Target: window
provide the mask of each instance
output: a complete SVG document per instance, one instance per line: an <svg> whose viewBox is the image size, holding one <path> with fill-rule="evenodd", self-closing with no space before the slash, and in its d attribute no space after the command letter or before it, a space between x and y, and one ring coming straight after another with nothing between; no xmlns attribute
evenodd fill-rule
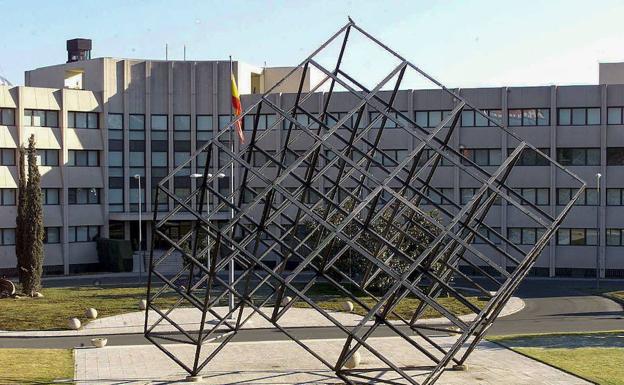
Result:
<svg viewBox="0 0 624 385"><path fill-rule="evenodd" d="M91 242L96 240L99 236L99 226L70 226L68 229L68 243L85 242Z"/></svg>
<svg viewBox="0 0 624 385"><path fill-rule="evenodd" d="M276 122L276 115L272 114L260 114L258 117L258 130L264 130L273 128ZM253 131L255 119L257 114L251 114L245 116L243 120L243 129L249 131ZM296 114L302 116L307 118L307 115L301 114ZM309 124L307 121L303 123L307 126ZM298 116L296 120L299 120ZM295 129L294 125L292 129Z"/></svg>
<svg viewBox="0 0 624 385"><path fill-rule="evenodd" d="M68 128L89 129L99 129L99 124L98 113L94 112L78 112L68 111Z"/></svg>
<svg viewBox="0 0 624 385"><path fill-rule="evenodd" d="M174 115L174 140L190 140L190 115Z"/></svg>
<svg viewBox="0 0 624 385"><path fill-rule="evenodd" d="M623 107L608 107L607 112L607 124L612 125L616 125L623 124Z"/></svg>
<svg viewBox="0 0 624 385"><path fill-rule="evenodd" d="M600 125L600 108L558 108L558 125Z"/></svg>
<svg viewBox="0 0 624 385"><path fill-rule="evenodd" d="M610 206L619 206L624 205L624 189L620 188L608 188L606 192L607 192L607 205Z"/></svg>
<svg viewBox="0 0 624 385"><path fill-rule="evenodd" d="M68 188L68 204L72 205L81 204L79 205L90 204L100 204L100 188Z"/></svg>
<svg viewBox="0 0 624 385"><path fill-rule="evenodd" d="M325 117L325 123L330 129L334 127L339 121L346 117L348 112L329 112ZM347 118L343 125L339 127L340 129L349 128L353 128L354 124L353 124L355 120L357 120L358 113L356 113ZM396 118L401 122L403 122L404 126L408 126L408 122L402 117L398 116L398 114L395 114ZM407 112L403 112L403 114L407 114Z"/></svg>
<svg viewBox="0 0 624 385"><path fill-rule="evenodd" d="M515 227L511 227L507 229L508 237L509 241L514 244L519 245L533 245L545 234L545 230L541 228L531 228Z"/></svg>
<svg viewBox="0 0 624 385"><path fill-rule="evenodd" d="M59 161L58 150L38 150L37 152L38 164L45 166L59 166Z"/></svg>
<svg viewBox="0 0 624 385"><path fill-rule="evenodd" d="M168 156L167 152L152 152L152 166L155 167L167 167L167 156Z"/></svg>
<svg viewBox="0 0 624 385"><path fill-rule="evenodd" d="M98 167L99 165L99 155L97 150L69 150L68 153L69 158L68 162L68 166Z"/></svg>
<svg viewBox="0 0 624 385"><path fill-rule="evenodd" d="M624 165L624 147L610 147L608 148L607 149L607 165Z"/></svg>
<svg viewBox="0 0 624 385"><path fill-rule="evenodd" d="M145 138L145 116L142 114L129 114L129 140L134 141L143 141Z"/></svg>
<svg viewBox="0 0 624 385"><path fill-rule="evenodd" d="M209 141L213 138L213 132L212 115L197 115L196 120L196 139L198 149L202 145Z"/></svg>
<svg viewBox="0 0 624 385"><path fill-rule="evenodd" d="M61 228L59 227L45 227L44 230L44 238L43 242L46 244L56 244L60 243L60 232Z"/></svg>
<svg viewBox="0 0 624 385"><path fill-rule="evenodd" d="M15 165L15 149L6 148L2 148L1 150L0 148L0 164L4 166L11 166Z"/></svg>
<svg viewBox="0 0 624 385"><path fill-rule="evenodd" d="M167 140L168 117L165 115L151 115L151 140Z"/></svg>
<svg viewBox="0 0 624 385"><path fill-rule="evenodd" d="M468 203L473 197L477 192L480 189L476 188L460 188L460 200L461 204L468 204ZM497 196L494 201L494 205L499 205L501 204L501 200L500 196ZM490 193L486 192L482 197L481 199L481 203L483 203L487 198Z"/></svg>
<svg viewBox="0 0 624 385"><path fill-rule="evenodd" d="M129 153L129 165L132 169L132 167L136 167L141 168L139 167L144 167L145 163L145 159L144 152L138 152L134 151Z"/></svg>
<svg viewBox="0 0 624 385"><path fill-rule="evenodd" d="M451 110L435 110L431 111L415 111L415 120L417 125L423 128L432 128L437 127L444 118L450 114ZM447 126L451 124L449 123Z"/></svg>
<svg viewBox="0 0 624 385"><path fill-rule="evenodd" d="M454 164L450 159L432 149L425 149L422 154L418 160L418 165L423 166L433 157L439 155L440 160L438 162L438 166L453 166ZM454 154L452 155L446 150L443 149L439 151L447 155L452 158L456 158Z"/></svg>
<svg viewBox="0 0 624 385"><path fill-rule="evenodd" d="M492 227L491 230L484 226L480 226L478 231L481 236L488 239L493 243L497 245L501 243L501 237L495 233L500 234L502 228L496 227ZM475 235L472 243L477 244L486 244L485 240Z"/></svg>
<svg viewBox="0 0 624 385"><path fill-rule="evenodd" d="M437 188L438 192L428 188L426 194L430 201L426 203L440 204L451 204L451 202L454 198L454 188Z"/></svg>
<svg viewBox="0 0 624 385"><path fill-rule="evenodd" d="M460 149L460 153L466 158L471 161L480 166L497 166L501 164L501 157L502 157L500 149L470 149L464 148ZM467 160L462 159L463 164L468 164Z"/></svg>
<svg viewBox="0 0 624 385"><path fill-rule="evenodd" d="M2 228L1 230L0 228L1 245L6 246L11 245L15 245L15 229L13 228Z"/></svg>
<svg viewBox="0 0 624 385"><path fill-rule="evenodd" d="M11 188L1 188L0 191L0 205L3 206L15 206L16 204L16 193L17 189Z"/></svg>
<svg viewBox="0 0 624 385"><path fill-rule="evenodd" d="M583 228L566 228L562 229L559 229L557 233L557 245L597 245L598 241L598 233L597 229Z"/></svg>
<svg viewBox="0 0 624 385"><path fill-rule="evenodd" d="M597 189L593 188L586 188L574 205L581 206L595 206L599 205L599 198ZM557 188L557 205L565 205L569 203L573 196L577 193L578 189L576 188Z"/></svg>
<svg viewBox="0 0 624 385"><path fill-rule="evenodd" d="M42 196L43 204L46 205L58 205L60 202L60 189L56 188L42 188Z"/></svg>
<svg viewBox="0 0 624 385"><path fill-rule="evenodd" d="M107 121L109 140L123 140L123 114L114 114L110 113L112 114L108 114Z"/></svg>
<svg viewBox="0 0 624 385"><path fill-rule="evenodd" d="M394 118L393 120L388 118L387 117L385 123L384 128L396 128L398 127L394 120L395 120L401 122L405 126L406 124L403 119L398 116L396 112L389 112L385 114ZM369 125L371 122L373 123L372 128L381 128L382 121L385 115L377 112L369 112ZM401 111L402 115L407 115L407 112Z"/></svg>
<svg viewBox="0 0 624 385"><path fill-rule="evenodd" d="M510 127L515 126L546 126L550 125L550 108L530 108L528 109L510 109L508 112L508 124Z"/></svg>
<svg viewBox="0 0 624 385"><path fill-rule="evenodd" d="M109 153L109 167L113 168L116 167L122 168L123 166L123 153L119 151L112 151L110 152Z"/></svg>
<svg viewBox="0 0 624 385"><path fill-rule="evenodd" d="M496 126L496 124L487 119L483 116L473 110L463 110L461 116L461 126L466 127L475 127ZM502 125L502 110L481 110L493 120Z"/></svg>
<svg viewBox="0 0 624 385"><path fill-rule="evenodd" d="M591 166L600 165L600 148L557 148L557 161L564 166Z"/></svg>
<svg viewBox="0 0 624 385"><path fill-rule="evenodd" d="M0 125L11 126L15 125L15 109L11 108L0 108Z"/></svg>
<svg viewBox="0 0 624 385"><path fill-rule="evenodd" d="M538 206L543 205L549 205L550 201L549 196L550 192L550 188L516 188L515 191L522 196L525 201L521 201L521 204L526 205L527 202Z"/></svg>
<svg viewBox="0 0 624 385"><path fill-rule="evenodd" d="M384 155L378 152L375 153L374 157L375 161L379 162L384 166L393 166L402 161L407 157L408 150L404 149L380 149L386 154Z"/></svg>
<svg viewBox="0 0 624 385"><path fill-rule="evenodd" d="M109 202L109 212L123 212L124 206L123 188L109 188L108 192Z"/></svg>
<svg viewBox="0 0 624 385"><path fill-rule="evenodd" d="M530 148L524 148L521 153L516 164L518 166L549 166L550 164L547 158L546 158L541 154L534 150ZM550 149L546 148L539 148L538 150L550 157ZM515 150L513 149L508 149L508 157Z"/></svg>
<svg viewBox="0 0 624 385"><path fill-rule="evenodd" d="M232 117L229 115L219 115L218 118L218 129L221 130L222 130L228 126L232 120Z"/></svg>
<svg viewBox="0 0 624 385"><path fill-rule="evenodd" d="M58 111L35 110L27 109L24 112L24 126L41 127L58 127Z"/></svg>
<svg viewBox="0 0 624 385"><path fill-rule="evenodd" d="M606 229L606 245L609 246L624 246L624 239L623 235L624 233L624 229L613 228L610 228Z"/></svg>

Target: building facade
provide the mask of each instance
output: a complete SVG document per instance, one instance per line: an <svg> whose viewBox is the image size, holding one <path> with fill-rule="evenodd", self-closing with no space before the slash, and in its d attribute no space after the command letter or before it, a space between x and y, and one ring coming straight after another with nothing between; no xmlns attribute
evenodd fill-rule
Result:
<svg viewBox="0 0 624 385"><path fill-rule="evenodd" d="M10 271L15 265L14 242L17 180L16 147L34 133L39 149L45 207L46 244L45 271L64 274L97 269L98 261L95 240L98 236L131 240L138 247L140 209L142 218L142 251L152 242L151 221L156 202L161 210L172 207L172 200L153 201L157 183L230 122L230 61L164 61L100 58L80 61L28 71L24 88L0 86L1 212L0 271ZM542 253L532 273L541 276L595 276L598 257L602 277L624 277L624 85L617 84L617 76L609 75L601 85L485 88L456 90L462 95L523 138L561 162L588 183L588 190L567 218L558 235ZM496 167L513 145L510 138L471 111L463 111L460 129L452 136L452 144L482 167ZM519 166L523 173L511 182L525 198L552 215L569 200L574 191L555 170L535 157L525 156ZM434 127L456 102L442 90L400 90L394 105L423 127ZM236 61L232 65L242 96L243 107L251 104L283 75L285 68L258 68ZM487 222L520 245L530 245L540 234L518 218L513 207L503 204L494 207ZM442 165L441 175L434 181L446 198L465 203L475 190L454 167ZM380 147L400 159L417 143L387 129ZM203 171L193 164L175 179L173 190L183 196L194 189L193 173ZM350 110L357 102L351 94L335 93L329 109L338 115ZM272 97L277 105L291 98L299 83L283 83ZM321 90L305 102L310 112L321 111L326 94ZM275 130L265 150L278 151L284 136L284 130ZM312 72L304 83L304 90L311 90L321 78ZM191 218L179 214L180 232L189 227ZM273 118L267 114L260 123L270 127ZM228 188L230 175L219 182L219 187ZM597 187L597 173L601 174L599 191ZM362 125L371 116L367 110Z"/></svg>

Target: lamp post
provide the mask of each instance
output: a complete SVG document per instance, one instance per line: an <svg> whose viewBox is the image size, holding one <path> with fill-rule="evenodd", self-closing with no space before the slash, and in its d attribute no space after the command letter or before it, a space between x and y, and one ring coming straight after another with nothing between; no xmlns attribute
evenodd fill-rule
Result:
<svg viewBox="0 0 624 385"><path fill-rule="evenodd" d="M140 259L139 266L139 280L141 281L142 277L142 273L144 269L144 259L141 253L142 249L142 217L141 186L141 177L139 174L135 174L134 177L138 182L138 223L139 235L138 250Z"/></svg>
<svg viewBox="0 0 624 385"><path fill-rule="evenodd" d="M601 268L600 263L601 239L601 206L602 204L601 199L601 195L600 186L601 188L600 180L602 175L598 172L596 175L596 186L598 198L597 215L597 227L598 237L596 255L596 289L599 289L600 285L600 272Z"/></svg>
<svg viewBox="0 0 624 385"><path fill-rule="evenodd" d="M210 265L210 238L208 234L207 235L207 245L208 249L207 262L207 266L209 269ZM206 216L209 217L210 209L210 205L209 192L210 191L206 190L206 201L207 207ZM204 174L194 173L189 176L193 179L197 179L201 178L205 175ZM218 173L220 174L217 174L217 178L224 178L226 175L222 173ZM207 176L208 178L212 178L214 174L208 173Z"/></svg>

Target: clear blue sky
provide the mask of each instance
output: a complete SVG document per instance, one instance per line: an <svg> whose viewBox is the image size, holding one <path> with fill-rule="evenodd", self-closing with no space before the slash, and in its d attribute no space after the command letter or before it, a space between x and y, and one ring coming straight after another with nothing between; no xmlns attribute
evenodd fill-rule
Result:
<svg viewBox="0 0 624 385"><path fill-rule="evenodd" d="M191 1L75 1L44 1L0 0L0 12L3 35L0 39L0 73L16 84L23 84L23 70L61 63L66 60L65 39L77 37L91 38L94 42L93 56L163 59L165 43L169 44L170 58L182 59L183 44L187 44L187 60L225 59L231 54L236 59L259 65L279 66L296 64L334 31L345 24L348 14L360 25L384 41L414 63L450 87L466 87L512 85L575 84L597 83L598 62L624 61L624 1L415 1ZM373 60L363 60L351 68L360 75L381 74L382 68Z"/></svg>

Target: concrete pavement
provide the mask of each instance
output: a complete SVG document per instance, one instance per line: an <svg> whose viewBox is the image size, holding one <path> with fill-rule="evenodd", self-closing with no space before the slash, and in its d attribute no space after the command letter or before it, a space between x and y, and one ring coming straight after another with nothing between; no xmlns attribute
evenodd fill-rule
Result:
<svg viewBox="0 0 624 385"><path fill-rule="evenodd" d="M332 384L342 383L330 370L293 342L247 342L228 344L202 372L205 384ZM103 385L174 384L183 380L187 374L154 346L135 346L131 347L114 347L99 349L79 349L75 351L76 365L75 378L78 385L96 384ZM540 384L563 385L585 385L590 383L491 343L483 341L470 357L467 371L445 371L437 385L484 384L529 385ZM405 370L418 381L423 381L426 367L432 363L401 338L374 338L369 341L373 347ZM373 378L370 382L357 379L363 383L377 383L390 379L401 380L395 372L386 370L387 366L366 349L359 349L363 360L358 368L366 371L361 373ZM335 363L343 345L344 339L303 341L314 351L327 358L330 363ZM168 345L184 362L192 362L194 350L190 346L178 345ZM436 336L436 342L448 349L453 342L454 338ZM215 348L215 344L208 344L204 358Z"/></svg>

